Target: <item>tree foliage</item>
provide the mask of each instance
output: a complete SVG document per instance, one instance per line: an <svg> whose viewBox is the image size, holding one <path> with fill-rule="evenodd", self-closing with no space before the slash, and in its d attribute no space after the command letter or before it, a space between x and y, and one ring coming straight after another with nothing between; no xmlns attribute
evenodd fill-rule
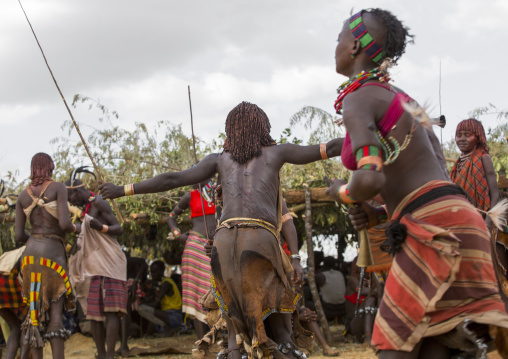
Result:
<svg viewBox="0 0 508 359"><path fill-rule="evenodd" d="M104 124L104 128L93 128L85 139L105 181L121 184L137 182L168 171L179 171L189 168L194 162L192 140L182 132L181 126L164 121L150 127L140 122L130 131L119 126L119 113L110 110L98 100L76 94L72 106L87 106L90 111L97 112L100 123ZM124 197L116 201L124 217L132 213L148 213L148 223L142 224L129 220L124 226L124 233L119 238L120 243L131 249L137 249L139 255L150 257L160 256L164 251L181 252L183 246L175 241L165 240L169 230L164 223L159 224L161 216L168 214L188 188L180 188L157 194ZM344 129L336 125L338 118L318 108L306 106L290 118L290 126L284 130L279 139L278 143L319 144L344 135ZM306 182L310 187L323 187L327 185L325 178L341 178L347 181L350 175L337 158L301 166L286 164L281 171L281 181L284 189L301 189ZM73 141L71 135L75 130L72 121L65 121L62 126L63 135L50 141L57 148L52 157L56 164L55 180L65 182L73 168L91 163L81 142ZM331 203L313 207L312 214L314 239L335 236L351 241L356 239L356 234L349 221L346 208ZM502 123L494 128L486 129L492 158L497 171L505 171L508 167L508 155L506 148L508 124ZM196 138L196 148L198 160L212 152L220 152L226 135L222 132L217 138L208 144ZM28 179L19 180L19 174L8 172L3 178L6 183L6 193L18 193L26 186ZM15 247L12 223L1 223L0 228L0 238L4 251ZM507 119L507 111L499 111L492 105L472 110L471 117L479 117L494 113L501 119ZM453 140L442 145L446 158L458 158L459 153ZM305 236L303 210L299 209L296 213L297 217L294 222L300 237ZM82 179L90 190L95 191L97 183L90 175L84 175ZM301 138L293 133L307 133L308 138ZM190 229L182 223L182 230ZM298 131L301 126L306 131Z"/></svg>

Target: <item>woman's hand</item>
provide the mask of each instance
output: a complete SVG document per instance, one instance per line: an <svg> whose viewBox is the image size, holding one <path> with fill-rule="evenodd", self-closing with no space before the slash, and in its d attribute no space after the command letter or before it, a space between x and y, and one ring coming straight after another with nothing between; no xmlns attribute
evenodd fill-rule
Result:
<svg viewBox="0 0 508 359"><path fill-rule="evenodd" d="M299 318L300 320L308 322L317 320L317 316L316 312L313 311L306 307L301 307L299 315Z"/></svg>
<svg viewBox="0 0 508 359"><path fill-rule="evenodd" d="M93 218L90 222L90 227L93 229L100 231L103 229L103 224L99 221L97 219Z"/></svg>
<svg viewBox="0 0 508 359"><path fill-rule="evenodd" d="M210 257L211 257L212 248L213 246L213 238L212 240L208 240L204 245L204 248L207 256Z"/></svg>
<svg viewBox="0 0 508 359"><path fill-rule="evenodd" d="M340 187L345 184L347 183L343 181L337 179L333 180L332 178L332 183L325 192L325 193L331 197L337 202L340 204L344 204L344 203L341 199L338 192Z"/></svg>
<svg viewBox="0 0 508 359"><path fill-rule="evenodd" d="M105 199L113 199L125 196L124 186L118 186L111 183L103 183L105 184L100 184L98 188L99 190L100 195Z"/></svg>
<svg viewBox="0 0 508 359"><path fill-rule="evenodd" d="M356 231L357 230L361 230L365 228L370 228L380 223L378 219L378 214L376 208L365 202L360 202L354 207L350 207L348 211L350 219Z"/></svg>
<svg viewBox="0 0 508 359"><path fill-rule="evenodd" d="M291 264L292 264L294 270L291 274L291 279L294 286L299 286L303 285L304 281L303 269L302 268L299 259L296 258L291 260Z"/></svg>

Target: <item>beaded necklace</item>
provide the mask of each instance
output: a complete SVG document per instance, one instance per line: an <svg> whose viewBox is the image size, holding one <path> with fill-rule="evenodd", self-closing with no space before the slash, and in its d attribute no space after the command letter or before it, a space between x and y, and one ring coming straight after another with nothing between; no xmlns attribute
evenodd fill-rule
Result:
<svg viewBox="0 0 508 359"><path fill-rule="evenodd" d="M341 114L342 110L343 102L346 96L356 90L366 82L373 79L377 79L381 82L387 83L391 80L388 73L380 69L380 67L376 67L368 71L363 71L351 78L347 81L342 84L337 90L339 94L335 102L334 106L337 114Z"/></svg>
<svg viewBox="0 0 508 359"><path fill-rule="evenodd" d="M91 204L96 198L96 193L94 193L90 191L91 196L89 197L88 202L89 202L86 206L85 210L82 214L82 220L84 219L85 215L89 212Z"/></svg>

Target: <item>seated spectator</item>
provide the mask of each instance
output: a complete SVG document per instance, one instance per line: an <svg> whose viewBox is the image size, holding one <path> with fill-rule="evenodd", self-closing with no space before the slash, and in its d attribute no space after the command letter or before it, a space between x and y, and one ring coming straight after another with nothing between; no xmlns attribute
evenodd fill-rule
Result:
<svg viewBox="0 0 508 359"><path fill-rule="evenodd" d="M153 285L153 292L145 293L145 300L138 308L138 313L144 318L163 329L165 334L169 335L175 332L182 325L182 310L181 312L182 303L181 296L177 286L171 278L164 277L165 267L164 262L157 260L150 265L150 270L152 281L146 281L148 285Z"/></svg>
<svg viewBox="0 0 508 359"><path fill-rule="evenodd" d="M339 356L339 350L334 347L330 347L326 341L319 325L317 321L317 316L316 312L304 306L297 305L297 309L299 314L299 319L301 324L304 328L313 332L317 340L323 349L323 355L328 356Z"/></svg>
<svg viewBox="0 0 508 359"><path fill-rule="evenodd" d="M330 321L335 319L339 322L344 321L344 317L346 313L345 308L345 298L346 286L344 277L342 273L336 269L336 261L334 257L324 257L322 271L315 274L316 283L320 288L323 309L326 317Z"/></svg>

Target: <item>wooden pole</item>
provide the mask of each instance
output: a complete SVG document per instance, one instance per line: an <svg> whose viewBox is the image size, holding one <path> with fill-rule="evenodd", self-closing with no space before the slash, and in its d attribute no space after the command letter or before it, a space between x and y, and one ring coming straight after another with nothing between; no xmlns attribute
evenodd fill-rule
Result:
<svg viewBox="0 0 508 359"><path fill-rule="evenodd" d="M319 323L322 329L325 339L330 346L332 343L332 338L328 323L322 307L315 279L315 267L312 234L312 222L311 199L311 193L308 184L303 184L305 191L305 203L306 207L305 212L305 227L307 250L308 255L307 264L308 269L307 278L317 314Z"/></svg>
<svg viewBox="0 0 508 359"><path fill-rule="evenodd" d="M193 126L193 118L192 107L191 98L190 85L188 85L189 106L190 108L191 127L193 144L193 150L195 162L196 165L198 163L197 156L195 138ZM206 236L206 237L209 243L210 241L207 222L206 217L204 203L201 183L198 183L198 187L201 201L203 215L203 219L205 228Z"/></svg>

